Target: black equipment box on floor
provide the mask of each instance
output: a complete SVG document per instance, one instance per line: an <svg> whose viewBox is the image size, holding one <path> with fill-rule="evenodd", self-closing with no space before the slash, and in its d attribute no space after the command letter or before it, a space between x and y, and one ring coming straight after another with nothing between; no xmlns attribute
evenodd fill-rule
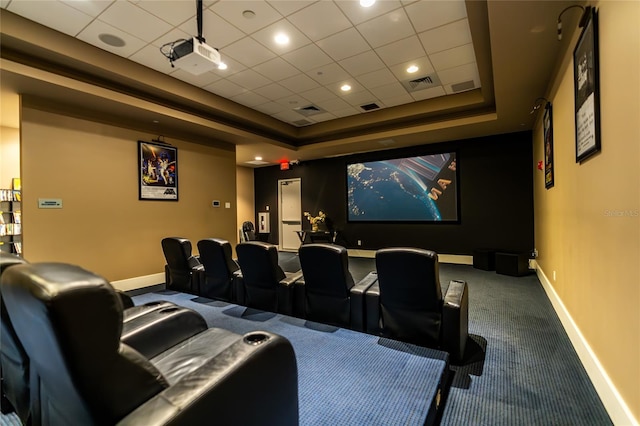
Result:
<svg viewBox="0 0 640 426"><path fill-rule="evenodd" d="M495 267L496 273L505 275L516 276L522 276L527 275L531 272L529 268L529 253L525 252L497 252L495 255Z"/></svg>

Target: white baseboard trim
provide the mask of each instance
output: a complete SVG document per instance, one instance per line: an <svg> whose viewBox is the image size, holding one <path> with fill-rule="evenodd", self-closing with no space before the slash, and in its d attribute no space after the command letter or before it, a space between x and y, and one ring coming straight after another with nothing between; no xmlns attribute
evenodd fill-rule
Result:
<svg viewBox="0 0 640 426"><path fill-rule="evenodd" d="M619 393L593 351L575 323L545 273L534 260L536 272L539 279L581 361L614 425L623 425L638 426L638 420L634 416L626 403Z"/></svg>
<svg viewBox="0 0 640 426"><path fill-rule="evenodd" d="M133 290L165 283L165 273L157 273L155 274L125 279L111 282L114 287L119 290L126 291Z"/></svg>

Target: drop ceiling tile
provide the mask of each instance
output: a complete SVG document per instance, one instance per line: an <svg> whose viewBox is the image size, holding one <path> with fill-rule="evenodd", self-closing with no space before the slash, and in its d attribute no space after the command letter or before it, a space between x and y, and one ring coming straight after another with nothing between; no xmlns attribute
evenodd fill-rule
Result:
<svg viewBox="0 0 640 426"><path fill-rule="evenodd" d="M8 4L7 10L26 18L69 35L75 36L92 21L92 17L61 2L47 1L14 1Z"/></svg>
<svg viewBox="0 0 640 426"><path fill-rule="evenodd" d="M230 24L222 18L209 10L203 11L203 28L202 32L207 44L210 46L221 49L245 37L245 34L237 28ZM179 28L192 36L197 36L197 23L196 19L192 19L183 23Z"/></svg>
<svg viewBox="0 0 640 426"><path fill-rule="evenodd" d="M163 46L163 45L181 40L186 40L192 37L191 35L177 28L174 29L156 39L151 43L158 49ZM167 49L171 48L167 45Z"/></svg>
<svg viewBox="0 0 640 426"><path fill-rule="evenodd" d="M263 104L269 101L268 99L260 95L253 92L248 92L235 96L230 99L233 101L249 107L253 107L257 105Z"/></svg>
<svg viewBox="0 0 640 426"><path fill-rule="evenodd" d="M475 80L478 74L477 67L475 63L467 64L461 66L440 71L437 73L443 85L449 84L453 84L471 80Z"/></svg>
<svg viewBox="0 0 640 426"><path fill-rule="evenodd" d="M337 82L326 86L326 88L332 92L339 97L343 98L349 94L352 94L358 92L365 91L366 89L354 79L348 79L348 80ZM345 83L351 86L351 90L344 92L341 88Z"/></svg>
<svg viewBox="0 0 640 426"><path fill-rule="evenodd" d="M299 93L319 87L319 84L305 74L297 74L296 76L290 77L279 82L282 85L295 93Z"/></svg>
<svg viewBox="0 0 640 426"><path fill-rule="evenodd" d="M462 20L431 30L420 33L419 37L427 54L430 54L467 44L472 43L471 35L467 18Z"/></svg>
<svg viewBox="0 0 640 426"><path fill-rule="evenodd" d="M298 0L294 1L288 0L281 1L277 0L278 1L270 1L270 5L275 8L278 12L284 16L287 16L303 8L307 7L315 2L315 0Z"/></svg>
<svg viewBox="0 0 640 426"><path fill-rule="evenodd" d="M335 63L333 63L314 69L306 73L310 77L322 85L326 85L337 82L342 81L348 80L352 78L345 70Z"/></svg>
<svg viewBox="0 0 640 426"><path fill-rule="evenodd" d="M349 28L352 25L339 8L333 2L325 1L319 1L291 15L287 18L297 27L307 35L313 42L324 38L330 35Z"/></svg>
<svg viewBox="0 0 640 426"><path fill-rule="evenodd" d="M196 22L196 16L197 10L194 2L155 0L145 0L137 3L138 6L165 21L175 26L179 25L190 19ZM203 15L203 23L204 21L204 13Z"/></svg>
<svg viewBox="0 0 640 426"><path fill-rule="evenodd" d="M204 89L211 92L223 97L230 98L242 94L247 90L236 84L225 79L221 79L209 85L204 87Z"/></svg>
<svg viewBox="0 0 640 426"><path fill-rule="evenodd" d="M311 44L283 55L281 57L292 65L304 72L308 71L313 69L333 62L330 57L325 54L320 48L313 44Z"/></svg>
<svg viewBox="0 0 640 426"><path fill-rule="evenodd" d="M305 99L297 94L293 94L295 95L288 96L284 98L276 100L276 104L277 103L283 106L287 110L292 110L295 108L302 107L307 105L310 103ZM300 113L295 113L298 114Z"/></svg>
<svg viewBox="0 0 640 426"><path fill-rule="evenodd" d="M282 19L255 33L251 37L277 54L283 54L295 50L311 43L309 39L291 23L285 19ZM289 38L289 42L285 45L280 45L275 42L275 36L279 34L286 34Z"/></svg>
<svg viewBox="0 0 640 426"><path fill-rule="evenodd" d="M378 101L376 97L373 94L366 90L361 91L347 94L343 96L343 99L352 106L359 107L359 106L371 103L377 103Z"/></svg>
<svg viewBox="0 0 640 426"><path fill-rule="evenodd" d="M293 110L284 110L280 112L272 115L272 117L273 117L279 120L287 122L291 122L307 118Z"/></svg>
<svg viewBox="0 0 640 426"><path fill-rule="evenodd" d="M306 91L300 93L301 96L313 103L315 103L337 98L337 96L329 90L324 87L319 87L314 89Z"/></svg>
<svg viewBox="0 0 640 426"><path fill-rule="evenodd" d="M387 66L391 67L391 66L425 56L425 52L419 39L415 36L412 36L375 49L375 51Z"/></svg>
<svg viewBox="0 0 640 426"><path fill-rule="evenodd" d="M253 90L260 87L265 86L273 82L272 81L251 69L246 69L228 77L227 79L249 90Z"/></svg>
<svg viewBox="0 0 640 426"><path fill-rule="evenodd" d="M351 116L356 115L361 113L361 110L355 108L351 106L346 107L348 108L337 109L332 111L335 116L340 118L343 117Z"/></svg>
<svg viewBox="0 0 640 426"><path fill-rule="evenodd" d="M389 69L385 68L358 76L358 82L364 86L365 88L370 89L397 82L397 79Z"/></svg>
<svg viewBox="0 0 640 426"><path fill-rule="evenodd" d="M368 51L347 59L342 60L338 62L343 68L353 76L358 76L366 73L384 68L385 65L374 51Z"/></svg>
<svg viewBox="0 0 640 426"><path fill-rule="evenodd" d="M449 0L447 1L422 1L406 6L406 10L416 31L418 33L450 23L467 17L465 2L464 0Z"/></svg>
<svg viewBox="0 0 640 426"><path fill-rule="evenodd" d="M270 60L259 65L253 67L253 69L268 78L274 81L279 81L291 77L300 73L298 69L279 57Z"/></svg>
<svg viewBox="0 0 640 426"><path fill-rule="evenodd" d="M317 44L321 49L335 60L338 61L345 58L353 56L371 49L368 44L355 28L350 28L348 29L318 41Z"/></svg>
<svg viewBox="0 0 640 426"><path fill-rule="evenodd" d="M217 68L211 71L211 72L215 73L221 77L226 78L236 73L247 69L247 67L238 62L231 58L221 53L221 62L227 65L227 69L222 70Z"/></svg>
<svg viewBox="0 0 640 426"><path fill-rule="evenodd" d="M427 56L416 58L416 59L395 65L389 68L396 78L401 81L412 80L435 72L435 70ZM411 66L419 67L417 71L413 73L409 73L407 70Z"/></svg>
<svg viewBox="0 0 640 426"><path fill-rule="evenodd" d="M417 101L435 98L437 97L444 96L446 93L442 86L438 86L431 88L413 92L412 91L411 96Z"/></svg>
<svg viewBox="0 0 640 426"><path fill-rule="evenodd" d="M271 100L275 100L284 98L295 94L288 89L281 85L277 83L273 83L253 90L254 92Z"/></svg>
<svg viewBox="0 0 640 426"><path fill-rule="evenodd" d="M171 25L139 7L128 2L117 1L98 17L99 20L147 42L151 42L172 29Z"/></svg>
<svg viewBox="0 0 640 426"><path fill-rule="evenodd" d="M326 111L330 111L334 113L336 112L334 111L347 110L354 108L343 99L338 97L334 97L336 98L326 100L324 101L316 102L316 106L317 105Z"/></svg>
<svg viewBox="0 0 640 426"><path fill-rule="evenodd" d="M219 1L209 8L209 9L217 14L233 25L247 34L250 34L275 22L282 18L282 15L265 1ZM252 11L255 15L249 19L242 14L246 11Z"/></svg>
<svg viewBox="0 0 640 426"><path fill-rule="evenodd" d="M328 121L336 118L336 116L331 113L326 112L324 113L316 114L312 116L306 118L309 120L317 123L322 122Z"/></svg>
<svg viewBox="0 0 640 426"><path fill-rule="evenodd" d="M6 9L8 5L11 0L0 0L0 8Z"/></svg>
<svg viewBox="0 0 640 426"><path fill-rule="evenodd" d="M401 2L388 0L375 2L371 7L361 7L358 1L348 0L346 1L336 1L336 3L353 24L356 25L374 18L401 7Z"/></svg>
<svg viewBox="0 0 640 426"><path fill-rule="evenodd" d="M378 99L390 98L407 94L407 92L403 86L397 82L393 83L371 89L370 88L370 92Z"/></svg>
<svg viewBox="0 0 640 426"><path fill-rule="evenodd" d="M168 59L160 53L158 47L151 45L146 46L129 57L129 59L165 74L168 74L176 70L172 68Z"/></svg>
<svg viewBox="0 0 640 426"><path fill-rule="evenodd" d="M203 74L199 75L195 75L181 69L177 69L171 73L171 76L185 82L198 87L204 87L218 81L222 78L212 72L207 72Z"/></svg>
<svg viewBox="0 0 640 426"><path fill-rule="evenodd" d="M475 54L472 44L468 44L450 49L430 55L431 61L435 69L439 71L442 70L455 67L466 64L475 62Z"/></svg>
<svg viewBox="0 0 640 426"><path fill-rule="evenodd" d="M94 0L88 1L66 0L62 0L62 2L91 16L95 18L114 2L114 0Z"/></svg>
<svg viewBox="0 0 640 426"><path fill-rule="evenodd" d="M249 37L246 37L226 47L219 52L234 59L248 67L252 67L276 57L276 54L267 49L256 41Z"/></svg>
<svg viewBox="0 0 640 426"><path fill-rule="evenodd" d="M284 106L275 102L268 102L263 104L255 106L253 108L263 113L270 115L276 114L285 110Z"/></svg>
<svg viewBox="0 0 640 426"><path fill-rule="evenodd" d="M414 98L406 92L397 96L387 97L380 99L382 103L385 107L392 107L405 104L415 102Z"/></svg>
<svg viewBox="0 0 640 426"><path fill-rule="evenodd" d="M384 15L358 25L357 28L371 46L376 48L408 37L414 35L413 27L406 14L402 8L390 12Z"/></svg>
<svg viewBox="0 0 640 426"><path fill-rule="evenodd" d="M95 20L84 29L77 37L77 38L104 50L111 52L120 56L127 57L138 51L146 45L145 42L131 35L109 25L99 20ZM113 35L122 39L125 43L125 45L121 47L115 47L102 42L98 36L102 34L106 34Z"/></svg>

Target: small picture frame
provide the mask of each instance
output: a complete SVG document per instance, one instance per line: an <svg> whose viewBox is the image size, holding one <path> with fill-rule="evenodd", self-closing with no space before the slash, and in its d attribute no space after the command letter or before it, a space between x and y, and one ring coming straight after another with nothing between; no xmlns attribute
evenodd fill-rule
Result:
<svg viewBox="0 0 640 426"><path fill-rule="evenodd" d="M544 167L545 175L545 188L548 189L554 186L554 162L553 139L552 104L548 102L545 107L545 111L543 119L544 137L544 147L545 169Z"/></svg>
<svg viewBox="0 0 640 426"><path fill-rule="evenodd" d="M178 201L178 167L177 148L167 144L138 141L138 160L139 190L139 200L149 200Z"/></svg>
<svg viewBox="0 0 640 426"><path fill-rule="evenodd" d="M574 72L576 144L576 162L580 163L601 150L600 129L600 98L599 75L598 30L597 12L595 8L591 8L585 24L573 53Z"/></svg>

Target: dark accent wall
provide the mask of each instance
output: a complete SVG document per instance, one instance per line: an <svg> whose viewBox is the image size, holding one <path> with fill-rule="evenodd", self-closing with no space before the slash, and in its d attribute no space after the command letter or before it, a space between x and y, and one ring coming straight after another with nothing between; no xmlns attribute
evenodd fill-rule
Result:
<svg viewBox="0 0 640 426"><path fill-rule="evenodd" d="M505 250L531 251L534 245L533 198L533 161L531 132L520 132L459 141L455 141L306 162L293 166L289 171L281 171L278 166L255 169L255 204L259 212L270 206L271 233L266 240L278 244L278 202L277 197L278 179L301 178L302 209L315 215L321 209L332 219L334 227L339 231L338 243L350 248L376 249L393 246L405 246L426 248L445 254L471 255L475 248L491 248ZM431 154L454 150L458 154L460 222L456 223L361 223L347 222L346 164L350 162L383 160L388 158ZM303 227L310 230L310 224L304 219ZM363 243L357 247L358 239Z"/></svg>

